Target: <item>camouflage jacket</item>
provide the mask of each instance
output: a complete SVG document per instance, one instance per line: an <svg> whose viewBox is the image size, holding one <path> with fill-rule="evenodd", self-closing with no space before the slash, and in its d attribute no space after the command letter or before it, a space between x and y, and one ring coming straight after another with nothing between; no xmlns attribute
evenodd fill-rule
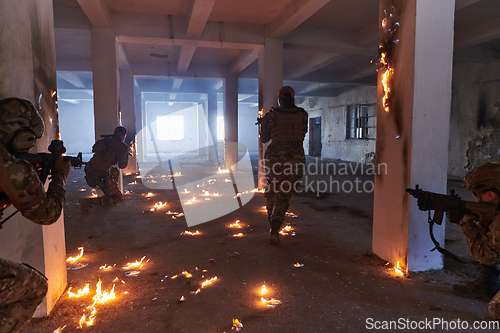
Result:
<svg viewBox="0 0 500 333"><path fill-rule="evenodd" d="M481 223L477 223L468 218L462 219L461 223L462 230L467 238L467 245L473 256L482 264L493 266L500 265L500 211L497 211L497 214L487 228Z"/></svg>
<svg viewBox="0 0 500 333"><path fill-rule="evenodd" d="M129 152L127 145L123 142L113 137L105 137L105 138L98 140L94 145L92 149L94 156L90 160L87 167L94 173L103 176L107 174L112 165L118 164L119 168L123 169L127 167Z"/></svg>
<svg viewBox="0 0 500 333"><path fill-rule="evenodd" d="M8 152L4 146L0 144L0 216L4 210L12 204L26 218L38 224L47 225L51 224L57 221L61 215L65 200L64 177L57 174L53 175L46 193L44 186L41 182L36 171L32 165L27 162L15 158Z"/></svg>
<svg viewBox="0 0 500 333"><path fill-rule="evenodd" d="M281 141L279 142L271 142L266 149L265 155L265 159L272 163L274 162L305 163L305 155L303 147L303 141ZM300 108L294 109L275 109L268 113L263 117L260 129L260 140L265 143L271 140L272 132L278 125L276 112L287 113L301 113L302 119L303 135L305 136L308 130L308 114L304 109Z"/></svg>

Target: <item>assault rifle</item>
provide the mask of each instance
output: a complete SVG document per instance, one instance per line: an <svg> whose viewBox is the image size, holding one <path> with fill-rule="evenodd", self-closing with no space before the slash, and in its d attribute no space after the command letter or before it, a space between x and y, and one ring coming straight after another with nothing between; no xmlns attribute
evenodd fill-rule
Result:
<svg viewBox="0 0 500 333"><path fill-rule="evenodd" d="M417 184L414 189L408 188L405 191L417 199L417 204L420 211L429 211L429 216L428 220L430 237L436 247L430 251L437 250L441 253L463 263L463 261L448 251L440 247L433 234L433 227L434 223L440 225L446 212L448 218L451 223L459 223L462 218L465 214L469 215L473 220L477 221L487 228L495 216L498 208L495 204L480 202L464 201L456 194L454 190L450 190L450 195L447 195L421 190ZM430 210L434 210L434 214L431 219Z"/></svg>
<svg viewBox="0 0 500 333"><path fill-rule="evenodd" d="M56 159L61 155L65 153L66 149L63 144L63 141L59 140L52 140L50 145L48 147L49 153L16 153L15 156L16 158L21 159L33 164L37 164L41 166L41 171L39 177L42 183L46 183L45 182L52 169ZM63 159L70 162L73 167L77 168L81 168L83 164L87 163L82 161L82 151L76 157L68 156L63 156Z"/></svg>
<svg viewBox="0 0 500 333"><path fill-rule="evenodd" d="M24 160L30 163L40 165L41 169L39 176L40 181L44 183L51 172L55 162L58 157L66 152L66 149L63 144L63 141L59 140L52 140L48 148L50 153L16 153L14 154L16 158ZM76 157L68 156L63 156L64 160L70 162L73 167L81 168L82 165L87 163L82 161L82 151ZM1 221L0 222L0 229L3 227L1 226L19 211L17 209L16 211Z"/></svg>

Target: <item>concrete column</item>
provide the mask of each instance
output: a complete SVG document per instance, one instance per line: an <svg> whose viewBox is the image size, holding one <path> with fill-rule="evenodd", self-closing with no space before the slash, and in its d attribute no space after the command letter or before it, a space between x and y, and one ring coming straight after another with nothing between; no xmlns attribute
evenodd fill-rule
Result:
<svg viewBox="0 0 500 333"><path fill-rule="evenodd" d="M225 139L224 146L225 168L229 169L232 166L238 162L238 151L237 147L238 137L238 79L236 75L232 74L228 74L225 78L224 83L224 125Z"/></svg>
<svg viewBox="0 0 500 333"><path fill-rule="evenodd" d="M417 271L443 268L442 255L436 251L429 251L434 247L429 236L427 218L427 213L417 210L417 200L405 193L405 188L413 187L417 184L425 190L441 193L446 193L448 157L449 123L451 96L452 62L454 27L454 0L435 1L431 0L410 0L402 2L389 0L381 0L379 12L380 24L379 32L380 52L386 54L387 64L379 70L377 121L376 166L384 164L375 178L373 245L374 253L393 264L398 263L409 271ZM444 247L444 223L440 226L436 226L434 231L437 241ZM387 101L383 104L384 89L382 80L387 71L390 92Z"/></svg>
<svg viewBox="0 0 500 333"><path fill-rule="evenodd" d="M201 156L205 156L208 160L208 128L207 119L204 108L204 103L198 101L197 108L198 130L198 154Z"/></svg>
<svg viewBox="0 0 500 333"><path fill-rule="evenodd" d="M277 101L280 88L283 86L283 40L269 39L265 39L264 46L259 52L258 65L259 97L259 109L266 113L273 107L278 107ZM259 152L258 175L258 186L260 189L264 188L265 181L264 178L264 169L261 161L263 160L265 152L265 144L261 144L259 139L258 148Z"/></svg>
<svg viewBox="0 0 500 333"><path fill-rule="evenodd" d="M217 92L212 89L208 92L207 107L207 115L209 131L211 135L213 149L209 149L208 154L208 160L212 162L218 162L219 160L217 154L216 143L217 145Z"/></svg>
<svg viewBox="0 0 500 333"><path fill-rule="evenodd" d="M143 120L142 119L142 94L137 83L135 83L134 97L135 115L135 132L137 133L135 139L135 147L137 159L138 162L144 162L143 136L144 132L142 124Z"/></svg>
<svg viewBox="0 0 500 333"><path fill-rule="evenodd" d="M120 108L122 125L127 129L127 136L124 142L131 148L132 156L129 157L127 168L124 169L124 173L130 173L134 174L137 173L137 153L135 147L136 125L135 105L134 96L134 77L132 73L129 69L120 69Z"/></svg>
<svg viewBox="0 0 500 333"><path fill-rule="evenodd" d="M18 97L30 100L39 110L45 122L45 133L43 138L37 141L36 152L46 152L50 141L58 138L56 99L56 72L53 9L52 0L20 0L16 1L0 1L0 98ZM0 235L0 257L18 262L28 263L46 275L48 279L48 294L35 313L35 317L47 316L50 312L67 285L65 239L63 214L57 222L49 226L38 225L24 218L18 213L3 225ZM12 206L3 212L3 219L16 210Z"/></svg>
<svg viewBox="0 0 500 333"><path fill-rule="evenodd" d="M94 107L95 131L96 141L100 139L102 134L112 134L114 129L119 123L118 107L119 95L118 55L117 44L113 30L109 29L103 29L91 28L92 67L93 75Z"/></svg>

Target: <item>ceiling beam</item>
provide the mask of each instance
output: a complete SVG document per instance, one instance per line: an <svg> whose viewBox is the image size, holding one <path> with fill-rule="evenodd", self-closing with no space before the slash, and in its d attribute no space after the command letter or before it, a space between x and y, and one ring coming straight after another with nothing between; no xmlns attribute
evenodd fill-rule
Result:
<svg viewBox="0 0 500 333"><path fill-rule="evenodd" d="M357 45L357 34L354 32L347 32L323 29L307 28L298 28L283 39L285 49L296 49L320 52L343 54L376 54L376 48L363 47Z"/></svg>
<svg viewBox="0 0 500 333"><path fill-rule="evenodd" d="M276 20L272 21L266 28L266 38L282 39L309 18L331 0L292 0L278 16Z"/></svg>
<svg viewBox="0 0 500 333"><path fill-rule="evenodd" d="M115 23L115 33L119 42L142 43L170 45L192 45L200 47L242 49L262 49L264 41L264 30L262 26L248 24L232 23L229 22L224 24L224 30L223 39L221 42L220 26L218 22L208 22L201 36L197 36L185 33L187 26L187 17L181 17L173 16L171 20L173 28L173 33L170 32L169 25L169 21L166 15L146 15L137 13L119 12L113 12L112 16Z"/></svg>
<svg viewBox="0 0 500 333"><path fill-rule="evenodd" d="M497 16L493 18L475 26L471 26L466 29L459 31L455 31L455 41L454 39L455 48L461 48L479 44L500 38L500 20Z"/></svg>
<svg viewBox="0 0 500 333"><path fill-rule="evenodd" d="M125 70L130 70L129 62L128 59L123 43L118 43L118 53L119 57L118 58L119 64L119 68Z"/></svg>
<svg viewBox="0 0 500 333"><path fill-rule="evenodd" d="M106 3L102 0L77 0L80 6L85 13L94 28L111 28L110 10Z"/></svg>
<svg viewBox="0 0 500 333"><path fill-rule="evenodd" d="M258 54L259 54L258 50L242 50L228 65L228 73L231 74L237 74L254 62L254 61L258 59Z"/></svg>
<svg viewBox="0 0 500 333"><path fill-rule="evenodd" d="M168 77L174 79L178 78L183 79L187 78L206 79L220 79L225 77L227 72L226 70L226 66L220 65L214 65L196 64L196 66L190 66L186 72L181 74L174 72L169 73L167 62L162 66L157 63L149 62L130 62L131 71L134 76L164 77Z"/></svg>
<svg viewBox="0 0 500 333"><path fill-rule="evenodd" d="M177 73L180 74L185 74L190 64L196 49L196 45L191 45L187 44L189 45L182 45L181 48L177 69Z"/></svg>
<svg viewBox="0 0 500 333"><path fill-rule="evenodd" d="M188 16L188 22L187 33L190 34L201 35L206 25L216 0L191 0L190 9Z"/></svg>
<svg viewBox="0 0 500 333"><path fill-rule="evenodd" d="M291 72L285 75L286 79L292 80L297 79L301 77L324 67L347 57L347 55L336 54L326 53L321 53L312 56L307 59L300 68L297 68Z"/></svg>

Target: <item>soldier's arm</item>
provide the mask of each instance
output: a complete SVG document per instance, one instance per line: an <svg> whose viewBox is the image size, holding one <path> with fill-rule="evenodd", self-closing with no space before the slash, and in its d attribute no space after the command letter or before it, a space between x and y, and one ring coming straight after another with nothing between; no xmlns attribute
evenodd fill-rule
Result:
<svg viewBox="0 0 500 333"><path fill-rule="evenodd" d="M303 114L303 125L304 135L307 134L308 130L308 114L304 109Z"/></svg>
<svg viewBox="0 0 500 333"><path fill-rule="evenodd" d="M262 122L260 128L260 138L261 142L265 143L269 141L271 139L271 135L272 119L271 113L268 113L263 117Z"/></svg>
<svg viewBox="0 0 500 333"><path fill-rule="evenodd" d="M126 168L128 166L128 162L129 152L128 148L126 144L122 142L120 142L117 159L118 161L119 168L122 169Z"/></svg>
<svg viewBox="0 0 500 333"><path fill-rule="evenodd" d="M484 265L493 265L498 264L500 257L500 215L497 215L490 225L488 230L484 230L469 217L465 215L460 224L463 232L467 238L467 245L473 256Z"/></svg>
<svg viewBox="0 0 500 333"><path fill-rule="evenodd" d="M17 202L13 201L16 207L24 217L38 224L47 225L51 224L57 221L61 215L65 200L65 191L64 187L65 179L63 175L53 174L47 192L45 192L44 187L33 167L26 162L19 160L15 160L6 164L7 173L17 195Z"/></svg>

